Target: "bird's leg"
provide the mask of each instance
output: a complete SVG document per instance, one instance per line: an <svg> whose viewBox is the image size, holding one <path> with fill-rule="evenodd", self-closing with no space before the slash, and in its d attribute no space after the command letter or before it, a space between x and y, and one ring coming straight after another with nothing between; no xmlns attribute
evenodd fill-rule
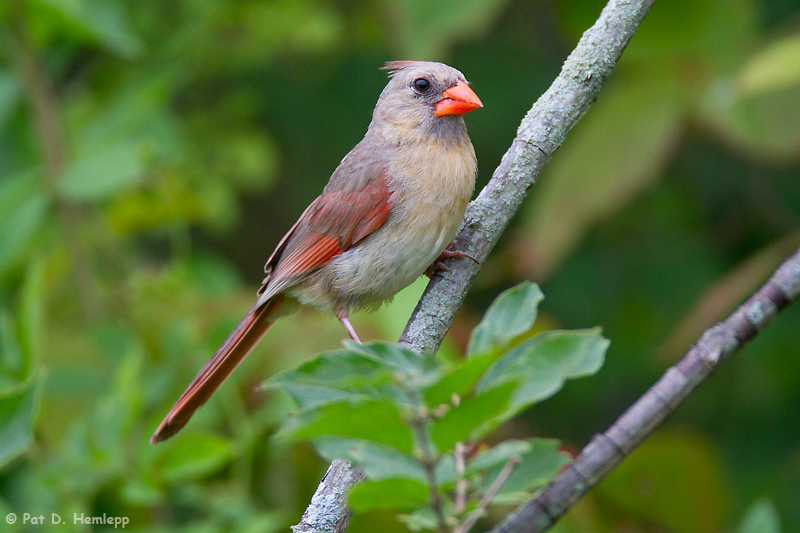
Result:
<svg viewBox="0 0 800 533"><path fill-rule="evenodd" d="M427 268L424 274L430 278L431 278L436 270L442 270L450 272L450 269L442 262L446 259L454 257L457 258L467 258L473 260L476 264L480 264L478 260L472 256L460 250L454 250L450 249L454 246L456 239L459 237L455 237L442 252L438 258Z"/></svg>
<svg viewBox="0 0 800 533"><path fill-rule="evenodd" d="M335 314L352 339L359 344L362 344L348 318L349 315L347 311Z"/></svg>

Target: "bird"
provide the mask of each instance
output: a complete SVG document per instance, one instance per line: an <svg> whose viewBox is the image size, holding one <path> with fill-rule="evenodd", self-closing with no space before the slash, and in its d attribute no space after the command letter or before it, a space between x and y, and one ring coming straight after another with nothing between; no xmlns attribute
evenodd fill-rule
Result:
<svg viewBox="0 0 800 533"><path fill-rule="evenodd" d="M450 249L474 190L477 168L476 156L462 115L484 106L461 72L443 63L416 61L391 61L381 68L388 71L389 80L378 100L365 136L341 161L321 193L300 216L279 243L267 261L263 283L257 293L256 302L190 384L151 437L152 444L166 440L179 431L248 354L277 319L294 313L302 305L334 313L354 341L361 343L348 318L351 310L377 308L428 270L446 257L472 257Z"/></svg>

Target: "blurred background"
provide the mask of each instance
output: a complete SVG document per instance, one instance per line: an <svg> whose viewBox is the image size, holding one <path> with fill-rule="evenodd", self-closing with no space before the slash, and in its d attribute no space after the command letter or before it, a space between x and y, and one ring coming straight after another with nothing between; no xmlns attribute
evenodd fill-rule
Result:
<svg viewBox="0 0 800 533"><path fill-rule="evenodd" d="M279 323L177 438L153 447L147 439L187 384L252 303L266 258L365 130L386 77L378 68L389 59L428 59L446 62L463 71L486 107L465 117L479 160L481 188L512 141L521 117L550 83L581 34L600 15L602 0L277 0L2 0L0 21L0 518L14 511L20 519L2 531L101 530L111 527L74 525L73 516L126 516L133 531L273 532L298 522L327 465L308 446L276 442L270 437L290 406L285 399L256 389L261 380L320 351L337 348L345 335L335 318L310 311ZM800 1L792 0L674 0L656 2L598 99L555 156L477 280L442 349L459 354L488 303L502 290L526 278L540 283L547 297L539 313L544 328L602 326L611 343L605 367L594 377L566 384L564 391L503 428L503 434L556 437L573 453L606 427L683 353L705 328L723 318L767 278L780 261L800 246ZM660 430L558 525L560 532L669 532L766 531L800 531L800 306L794 305L708 381ZM397 339L425 284L423 278L376 314L356 314L352 321L363 339ZM389 511L355 516L349 531L403 531ZM59 515L68 525L23 525L22 514Z"/></svg>

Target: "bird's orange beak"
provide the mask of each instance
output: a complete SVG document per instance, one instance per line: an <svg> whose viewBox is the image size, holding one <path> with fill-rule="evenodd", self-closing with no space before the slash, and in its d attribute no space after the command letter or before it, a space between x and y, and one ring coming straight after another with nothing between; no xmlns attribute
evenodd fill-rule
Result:
<svg viewBox="0 0 800 533"><path fill-rule="evenodd" d="M466 83L459 81L456 85L448 89L443 93L443 97L435 106L434 116L438 117L446 115L463 115L472 110L483 107L482 102Z"/></svg>

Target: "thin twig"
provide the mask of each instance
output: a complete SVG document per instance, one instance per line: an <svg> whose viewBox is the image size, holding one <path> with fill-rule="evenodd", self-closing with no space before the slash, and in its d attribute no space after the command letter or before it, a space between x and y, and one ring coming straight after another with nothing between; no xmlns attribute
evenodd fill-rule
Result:
<svg viewBox="0 0 800 533"><path fill-rule="evenodd" d="M723 322L705 331L700 339L676 365L672 367L603 434L595 436L572 463L557 476L545 490L495 527L490 533L539 533L548 529L587 492L612 470L643 441L724 361L762 330L785 307L800 296L800 249L785 261L765 284L729 317Z"/></svg>
<svg viewBox="0 0 800 533"><path fill-rule="evenodd" d="M457 478L455 496L454 512L457 516L464 512L466 505L466 495L468 482L464 477L466 466L466 459L467 447L461 442L457 442L454 451L454 459Z"/></svg>
<svg viewBox="0 0 800 533"><path fill-rule="evenodd" d="M436 515L440 533L449 533L449 531L442 507L442 497L437 484L435 470L437 458L433 457L430 449L429 440L426 430L425 425L428 419L425 415L419 414L414 422L414 428L417 434L417 439L422 455L422 459L421 463L426 473L431 500L430 506L434 511ZM415 403L419 403L417 397Z"/></svg>
<svg viewBox="0 0 800 533"><path fill-rule="evenodd" d="M517 456L512 456L506 463L478 504L459 527L455 529L453 533L467 533L484 514L486 509L491 503L516 466L522 461L521 457Z"/></svg>

